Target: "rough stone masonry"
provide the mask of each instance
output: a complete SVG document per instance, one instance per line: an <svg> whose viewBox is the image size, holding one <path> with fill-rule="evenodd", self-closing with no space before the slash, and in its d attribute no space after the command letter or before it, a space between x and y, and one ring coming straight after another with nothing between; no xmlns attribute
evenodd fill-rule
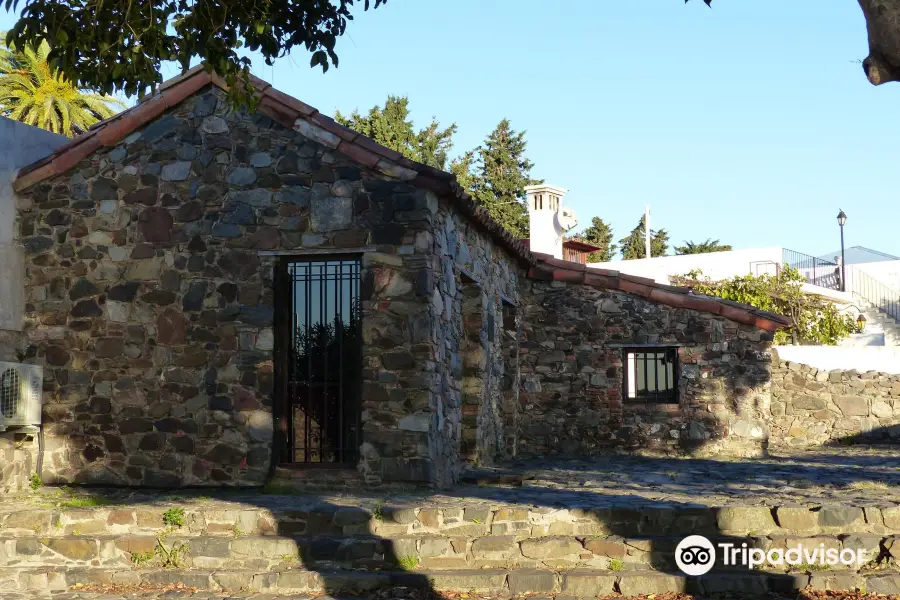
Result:
<svg viewBox="0 0 900 600"><path fill-rule="evenodd" d="M433 194L371 171L308 137L275 124L265 116L233 112L219 90L191 98L114 146L88 157L69 172L28 188L20 200L19 238L27 254L26 286L28 347L23 359L45 364L46 481L157 486L262 484L269 468L273 435L273 277L274 251L314 252L332 248L360 250L363 255L364 351L362 475L373 484L385 479L448 482L455 479L463 394L470 385L478 402L500 386L499 341L500 319L485 318L474 335L486 342L462 356L461 293L457 264L477 283L484 309L498 314L501 296L515 303L517 271L514 261ZM474 406L481 427L482 460L488 463L503 444L498 417L483 413L491 408ZM464 361L472 376L460 383Z"/></svg>
<svg viewBox="0 0 900 600"><path fill-rule="evenodd" d="M771 438L772 445L800 448L843 443L896 443L900 438L900 376L872 371L861 373L854 370L824 370L793 362L777 360L772 373Z"/></svg>
<svg viewBox="0 0 900 600"><path fill-rule="evenodd" d="M233 110L220 89L191 82L196 73L163 91L192 90L168 108L141 122L141 104L101 129L93 151L54 157L19 176L18 242L25 248L26 343L19 360L45 365L43 480L161 487L260 485L268 478L284 425L279 408L275 272L283 256L310 257L351 254L361 257L362 347L360 483L405 481L450 486L468 464L489 465L517 454L591 454L611 448L633 451L757 454L764 451L769 390L769 326L745 325L718 313L755 322L745 307L704 299L682 308L681 297L657 288L649 299L630 292L528 277L538 259L449 187L429 187L414 170L367 155L371 139L347 147L345 139L356 135L323 118L282 118L284 109L308 115L309 107L290 98L277 110L252 114ZM677 404L636 406L622 399L622 347L634 343L678 347L680 379ZM678 299L675 306L652 298ZM34 175L51 165L46 178Z"/></svg>

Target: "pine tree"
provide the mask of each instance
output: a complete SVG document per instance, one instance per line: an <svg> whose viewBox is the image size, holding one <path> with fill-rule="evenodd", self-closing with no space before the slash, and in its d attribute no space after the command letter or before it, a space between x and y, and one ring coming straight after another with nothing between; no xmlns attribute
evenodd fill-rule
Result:
<svg viewBox="0 0 900 600"><path fill-rule="evenodd" d="M611 261L617 247L615 244L610 245L613 235L612 228L599 217L594 217L591 222L591 225L572 238L586 242L601 248L599 251L590 253L587 257L587 262L593 263L598 262L606 262Z"/></svg>
<svg viewBox="0 0 900 600"><path fill-rule="evenodd" d="M455 123L443 130L437 120L433 118L429 126L417 132L412 121L409 117L408 97L389 96L383 107L377 105L371 108L366 116L354 111L348 118L338 111L334 117L337 122L372 139L383 146L399 152L409 159L440 169L445 169L447 165L448 153L452 145L452 138L458 129Z"/></svg>
<svg viewBox="0 0 900 600"><path fill-rule="evenodd" d="M631 232L628 236L619 240L621 257L626 260L644 258L646 253L645 246L645 234L646 228L644 215L642 216L637 226ZM665 256L668 251L668 233L663 229L657 231L653 230L650 231L651 239L651 257Z"/></svg>
<svg viewBox="0 0 900 600"><path fill-rule="evenodd" d="M453 159L450 166L450 172L455 175L460 186L474 196L477 179L477 175L473 172L476 162L476 150L471 150L457 158Z"/></svg>
<svg viewBox="0 0 900 600"><path fill-rule="evenodd" d="M525 186L542 182L530 177L530 171L534 164L525 157L526 146L525 133L512 130L509 120L503 119L485 140L483 145L454 161L451 168L461 185L469 191L475 202L487 208L491 216L515 236L522 238L528 237L529 220L525 199Z"/></svg>

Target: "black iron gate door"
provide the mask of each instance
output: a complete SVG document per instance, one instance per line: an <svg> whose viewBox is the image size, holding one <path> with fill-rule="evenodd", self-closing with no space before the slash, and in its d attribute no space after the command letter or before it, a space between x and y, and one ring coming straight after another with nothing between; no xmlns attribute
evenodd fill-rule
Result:
<svg viewBox="0 0 900 600"><path fill-rule="evenodd" d="M282 265L282 277L286 285L280 296L279 322L289 329L282 338L287 346L280 355L284 364L278 366L283 373L282 428L285 446L281 462L310 465L356 465L360 441L360 407L362 343L360 296L360 261L358 257L330 258L320 260L286 260Z"/></svg>

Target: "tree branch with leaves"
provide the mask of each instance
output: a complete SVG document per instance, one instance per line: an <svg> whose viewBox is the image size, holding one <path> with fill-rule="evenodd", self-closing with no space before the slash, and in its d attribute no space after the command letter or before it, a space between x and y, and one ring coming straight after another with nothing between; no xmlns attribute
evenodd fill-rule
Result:
<svg viewBox="0 0 900 600"><path fill-rule="evenodd" d="M246 51L260 53L267 66L299 46L311 53L310 65L327 70L331 64L337 66L336 43L346 30L354 0L25 0L18 20L9 32L7 41L17 47L38 46L46 40L52 50L48 59L65 77L82 88L93 89L109 94L120 91L133 96L148 93L162 82L161 65L162 61L175 61L186 71L195 59L224 78L236 100L250 102L250 58L240 55ZM21 0L5 0L6 11L17 11ZM364 8L378 7L388 0L363 0Z"/></svg>

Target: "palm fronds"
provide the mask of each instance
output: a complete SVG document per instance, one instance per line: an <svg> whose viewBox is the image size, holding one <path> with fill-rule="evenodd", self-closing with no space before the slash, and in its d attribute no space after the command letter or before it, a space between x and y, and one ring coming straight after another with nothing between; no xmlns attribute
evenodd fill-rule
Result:
<svg viewBox="0 0 900 600"><path fill-rule="evenodd" d="M39 47L13 48L5 45L5 33L0 32L0 115L70 137L86 131L90 126L115 114L126 105L120 100L112 96L80 89L66 78L48 62L50 47L45 41Z"/></svg>

